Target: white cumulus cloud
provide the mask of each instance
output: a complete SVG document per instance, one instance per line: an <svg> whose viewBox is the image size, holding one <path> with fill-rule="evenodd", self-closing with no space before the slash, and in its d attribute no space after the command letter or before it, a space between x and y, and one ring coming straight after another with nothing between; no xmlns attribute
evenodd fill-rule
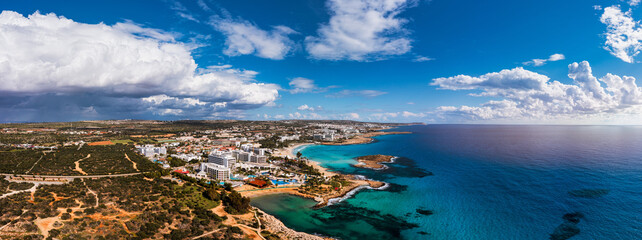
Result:
<svg viewBox="0 0 642 240"><path fill-rule="evenodd" d="M416 2L409 0L329 0L327 4L331 16L328 23L321 25L317 32L317 36L309 36L305 38L306 49L312 58L328 60L347 60L364 61L381 59L391 55L401 55L410 51L412 40L406 37L407 31L402 27L408 20L397 17L400 13Z"/></svg>
<svg viewBox="0 0 642 240"><path fill-rule="evenodd" d="M545 64L550 61L558 61L566 59L564 58L566 57L562 54L557 53L552 55L547 59L533 59L530 61L525 62L522 64L526 65L541 66Z"/></svg>
<svg viewBox="0 0 642 240"><path fill-rule="evenodd" d="M502 99L489 101L479 106L443 106L438 109L439 113L446 116L457 117L473 120L488 120L499 119L522 120L544 120L569 119L619 113L634 110L642 104L642 88L637 86L634 78L626 76L621 77L610 73L599 79L593 76L591 67L587 61L569 64L568 76L575 82L571 84L564 84L558 81L548 81L549 77L519 68L508 70L503 70L498 73L491 73L476 77L461 75L455 77L434 79L431 85L436 85L443 89L458 90L480 90L480 94L473 94L473 96L487 96ZM496 84L498 80L502 84ZM492 81L496 83L487 84Z"/></svg>
<svg viewBox="0 0 642 240"><path fill-rule="evenodd" d="M283 59L287 54L293 50L294 43L288 36L297 32L283 25L275 26L270 30L264 30L249 21L239 20L223 19L219 17L213 17L210 23L214 28L224 34L226 37L224 53L229 56L234 56L254 54L259 57L277 60Z"/></svg>
<svg viewBox="0 0 642 240"><path fill-rule="evenodd" d="M313 107L311 107L306 104L300 106L296 109L303 111L315 111L315 108Z"/></svg>
<svg viewBox="0 0 642 240"><path fill-rule="evenodd" d="M635 20L631 15L631 10L624 12L617 6L604 7L604 12L600 19L602 23L607 25L605 48L607 50L613 55L628 63L634 63L634 57L637 56L642 48L642 28L639 21Z"/></svg>
<svg viewBox="0 0 642 240"><path fill-rule="evenodd" d="M441 89L458 90L467 90L479 88L490 89L541 89L545 83L550 79L546 76L517 67L509 70L503 70L499 72L489 73L477 77L473 77L466 75L461 75L445 78L439 78L433 79L432 85L437 86Z"/></svg>
<svg viewBox="0 0 642 240"><path fill-rule="evenodd" d="M305 93L314 91L318 89L319 88L315 85L313 80L305 78L299 77L292 79L289 83L289 85L292 89L289 91L293 94L300 93Z"/></svg>

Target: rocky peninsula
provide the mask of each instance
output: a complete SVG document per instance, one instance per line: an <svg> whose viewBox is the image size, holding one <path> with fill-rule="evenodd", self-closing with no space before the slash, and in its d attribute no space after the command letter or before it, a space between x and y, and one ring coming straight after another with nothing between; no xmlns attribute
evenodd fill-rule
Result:
<svg viewBox="0 0 642 240"><path fill-rule="evenodd" d="M356 160L360 163L354 164L353 165L354 167L365 168L377 170L385 169L387 166L381 163L392 163L395 157L393 156L377 154L378 155L372 155L357 157Z"/></svg>

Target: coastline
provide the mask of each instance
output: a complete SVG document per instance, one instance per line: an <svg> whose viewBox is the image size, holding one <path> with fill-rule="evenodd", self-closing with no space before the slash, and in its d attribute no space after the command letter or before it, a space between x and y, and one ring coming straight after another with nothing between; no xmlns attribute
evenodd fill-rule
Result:
<svg viewBox="0 0 642 240"><path fill-rule="evenodd" d="M378 130L377 131L371 132L366 133L355 136L354 138L348 139L343 142L328 142L320 143L320 145L349 145L364 144L371 143L375 141L374 137L378 136L389 135L408 134L412 134L412 132L385 132ZM384 130L386 129L381 129Z"/></svg>
<svg viewBox="0 0 642 240"><path fill-rule="evenodd" d="M309 194L298 192L298 186L280 188L276 188L260 190L248 190L240 192L244 197L254 198L261 196L276 194L288 194L314 200L318 203L313 208L320 208L332 205L340 202L351 197L363 189L371 189L382 190L388 187L389 183L366 179L362 179L358 176L350 175L345 175L350 177L352 184L343 188L337 193L324 196L316 196ZM296 231L286 226L277 218L255 207L258 212L262 213L262 217L265 221L266 228L286 239L312 239L316 240L323 239L333 239L335 238L322 237L307 233ZM371 143L375 141L373 137L385 135L404 134L410 134L413 132L384 132L380 130L359 135L352 139L339 143L320 143L322 145L350 145ZM319 144L319 143L298 143L283 149L277 150L277 156L281 156L296 159L295 149L306 146ZM339 174L321 166L319 162L308 160L308 163L314 167L326 177L331 177ZM388 161L393 162L394 157Z"/></svg>
<svg viewBox="0 0 642 240"><path fill-rule="evenodd" d="M317 196L299 192L297 187L291 187L271 188L260 190L255 189L249 190L241 190L240 193L244 196L252 198L265 195L285 193L305 198L311 199L317 202L316 208L324 207L344 200L355 194L359 191L366 188L373 189L383 189L388 186L388 183L367 179L360 179L353 175L345 175L351 179L352 184L343 188L337 193L324 196ZM352 139L360 139L357 141L367 141L360 143L352 143L322 144L323 145L342 145L363 144L375 141L372 137L384 135L403 134L411 134L412 132L381 132L386 129L379 129L379 130L360 135ZM286 148L277 150L277 156L287 157L292 159L296 158L295 149L305 146L316 145L319 143L298 143ZM342 174L330 170L321 166L319 162L307 159L307 162L320 172L326 177L330 177ZM390 159L390 163L394 160Z"/></svg>
<svg viewBox="0 0 642 240"><path fill-rule="evenodd" d="M316 143L299 143L288 147L281 151L280 152L286 156L293 159L296 158L296 154L294 150L300 147L311 145L316 145ZM337 173L333 172L328 169L321 166L320 163L312 160L308 160L308 163L311 164L311 165L325 176L331 177L335 175L337 175Z"/></svg>
<svg viewBox="0 0 642 240"><path fill-rule="evenodd" d="M297 186L287 187L270 188L260 189L256 188L241 190L237 190L242 196L252 198L268 195L277 194L288 194L313 200L318 203L313 208L320 208L337 203L346 199L357 193L359 191L363 189L383 189L388 186L388 183L376 181L368 179L353 179L351 185L345 187L340 191L333 194L322 196L299 192ZM349 176L353 177L355 176L347 175Z"/></svg>
<svg viewBox="0 0 642 240"><path fill-rule="evenodd" d="M264 225L266 229L267 229L285 239L291 239L314 240L330 240L336 238L323 237L303 232L296 231L288 227L281 221L277 218L259 209L260 208L253 207L260 215L259 217Z"/></svg>
<svg viewBox="0 0 642 240"><path fill-rule="evenodd" d="M351 180L354 184L348 187L343 188L339 193L330 195L323 196L323 202L317 204L314 208L321 208L327 206L329 206L333 204L338 203L351 197L355 194L364 189L384 189L388 184L388 183L376 181L368 179L358 180Z"/></svg>
<svg viewBox="0 0 642 240"><path fill-rule="evenodd" d="M278 156L286 157L287 156L289 158L296 158L296 153L294 153L294 151L295 149L303 146L312 145L317 145L314 143L295 143L297 144L293 144L293 145L283 149L277 149L277 150L279 154L275 154Z"/></svg>

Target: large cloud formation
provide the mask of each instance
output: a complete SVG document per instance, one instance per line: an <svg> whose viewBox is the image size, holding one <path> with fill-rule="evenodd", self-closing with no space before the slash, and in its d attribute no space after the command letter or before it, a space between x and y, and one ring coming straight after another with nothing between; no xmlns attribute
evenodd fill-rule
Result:
<svg viewBox="0 0 642 240"><path fill-rule="evenodd" d="M610 115L634 111L642 104L642 89L636 85L635 78L626 76L622 77L610 73L599 79L593 76L591 67L588 62L584 61L579 63L573 63L569 65L568 77L574 80L574 84L564 84L558 81L549 81L549 77L520 68L485 74L477 77L462 75L451 77L433 79L431 84L443 89L456 90L475 90L480 91L471 95L496 98L501 100L491 100L479 106L443 106L438 109L439 114L460 117L471 120L495 120L499 119L520 120L544 120L567 119L582 117L594 117L601 114Z"/></svg>
<svg viewBox="0 0 642 240"><path fill-rule="evenodd" d="M639 21L634 20L631 15L631 10L626 12L622 12L619 6L612 6L604 8L604 12L600 18L601 22L607 25L605 48L607 50L613 55L628 63L634 63L634 57L637 56L642 48L642 28L640 25Z"/></svg>
<svg viewBox="0 0 642 240"><path fill-rule="evenodd" d="M176 41L173 35L160 30L142 27L130 22L118 23L114 25L81 23L53 14L44 15L37 12L27 17L13 11L3 11L0 15L0 91L0 108L14 114L0 119L6 121L48 120L48 111L64 111L63 107L77 109L76 113L81 115L86 113L96 117L137 117L146 113L161 114L172 114L181 113L180 109L198 107L198 111L188 111L196 117L220 116L221 112L258 107L272 102L278 98L278 85L255 82L256 72L222 67L199 68L191 55L191 46ZM165 96L180 100L170 107L163 105L164 101L145 101L149 96ZM45 100L50 103L52 109L40 109L37 103ZM178 104L189 99L200 104ZM56 106L57 100L62 106Z"/></svg>
<svg viewBox="0 0 642 240"><path fill-rule="evenodd" d="M305 38L306 48L312 58L330 60L349 60L364 61L382 59L387 56L404 54L411 50L411 40L405 36L406 31L402 27L408 20L396 17L409 6L416 3L411 0L329 0L327 4L331 12L329 23L322 25L318 30L318 36L310 36Z"/></svg>

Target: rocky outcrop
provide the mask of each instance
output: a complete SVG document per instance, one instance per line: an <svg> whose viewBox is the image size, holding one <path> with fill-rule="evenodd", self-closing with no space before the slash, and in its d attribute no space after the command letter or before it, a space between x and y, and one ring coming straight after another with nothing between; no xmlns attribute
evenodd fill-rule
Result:
<svg viewBox="0 0 642 240"><path fill-rule="evenodd" d="M257 211L262 215L258 217L261 220L262 226L266 228L270 231L280 236L281 238L286 239L311 240L316 240L333 239L331 238L326 238L306 233L302 232L298 232L285 226L282 222L275 217L266 213L261 210L257 208Z"/></svg>

